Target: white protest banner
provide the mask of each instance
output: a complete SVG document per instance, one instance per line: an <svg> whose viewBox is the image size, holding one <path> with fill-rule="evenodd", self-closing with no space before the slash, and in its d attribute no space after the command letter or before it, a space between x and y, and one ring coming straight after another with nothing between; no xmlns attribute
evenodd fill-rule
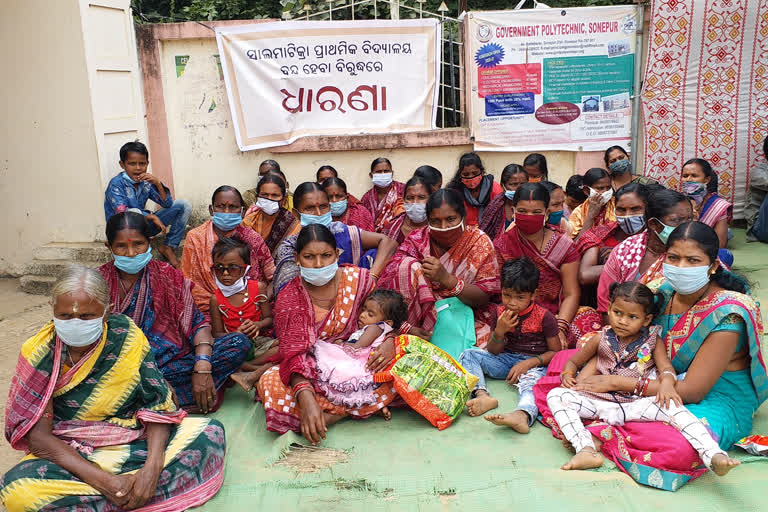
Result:
<svg viewBox="0 0 768 512"><path fill-rule="evenodd" d="M559 8L469 13L467 69L470 86L471 127L476 150L493 151L571 150L602 150L613 144L627 145L631 138L631 99L634 82L634 61L636 54L637 11L635 6L610 6L612 7Z"/></svg>
<svg viewBox="0 0 768 512"><path fill-rule="evenodd" d="M392 133L434 129L437 108L441 34L437 19L416 20L310 21L276 22L216 29L217 39L238 146L242 151L284 145L304 136Z"/></svg>

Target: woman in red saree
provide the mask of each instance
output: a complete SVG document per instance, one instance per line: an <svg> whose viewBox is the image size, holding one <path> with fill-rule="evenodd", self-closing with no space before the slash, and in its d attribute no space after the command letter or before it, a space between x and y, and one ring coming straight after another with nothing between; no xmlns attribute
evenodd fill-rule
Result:
<svg viewBox="0 0 768 512"><path fill-rule="evenodd" d="M379 287L394 289L402 294L409 306L408 320L401 328L401 332L427 336L435 326L436 318L435 302L448 297L456 297L474 310L477 345L482 348L488 341L495 318L491 312L490 298L500 293L499 267L490 238L476 227L465 227L465 216L464 203L459 193L452 189L441 189L431 195L426 206L428 225L410 233L393 257L379 281Z"/></svg>
<svg viewBox="0 0 768 512"><path fill-rule="evenodd" d="M260 378L257 389L265 410L267 429L279 433L290 431L301 432L308 441L316 445L325 435L328 426L346 416L365 418L385 408L396 396L390 383L384 383L374 390L377 400L375 404L353 409L330 402L316 388L317 368L312 352L315 341L345 339L358 328L357 319L366 298L376 285L369 270L351 266L339 267L335 236L327 228L319 224L311 224L302 229L296 241L296 256L301 273L286 285L276 299L274 318L275 329L279 344L279 366L269 370ZM394 343L390 338L372 352L369 361L369 369L375 373L389 365L394 356Z"/></svg>
<svg viewBox="0 0 768 512"><path fill-rule="evenodd" d="M689 411L703 420L722 449L727 450L739 439L751 433L754 414L768 396L768 376L760 345L760 334L763 329L759 307L749 295L745 280L721 268L718 259L719 237L710 227L698 222L689 222L677 227L669 236L664 263L667 279L659 289L662 297L662 312L653 322L662 329L662 336L675 371L679 374L676 389ZM621 426L595 422L587 427L601 445L601 452L638 483L673 492L705 472L697 453L678 431L663 423L646 423L628 422ZM545 424L553 429L553 436L562 437L546 404L546 394L560 383L559 374L573 351L558 353L548 367L548 374L534 386L534 394ZM637 380L614 376L593 376L580 379L577 375L578 390L596 392L611 390L632 392ZM656 394L658 381L651 381L645 395Z"/></svg>
<svg viewBox="0 0 768 512"><path fill-rule="evenodd" d="M515 224L494 242L499 265L508 260L526 256L534 262L540 271L540 280L535 301L557 316L562 346L567 346L567 335L572 321L579 305L580 289L578 283L578 268L579 256L570 238L551 229L545 225L550 201L549 193L545 186L540 183L525 183L519 187L513 200L515 211Z"/></svg>
<svg viewBox="0 0 768 512"><path fill-rule="evenodd" d="M392 223L394 219L403 213L402 197L404 190L404 184L393 180L393 171L391 163L387 158L380 157L372 161L370 175L374 186L364 194L360 201L365 208L370 212L374 223L374 231L380 233Z"/></svg>
<svg viewBox="0 0 768 512"><path fill-rule="evenodd" d="M678 226L693 219L693 211L690 201L681 193L666 189L653 192L649 197L646 212L646 223L649 228L638 234L629 237L613 249L602 270L599 280L597 295L597 312L606 313L609 306L609 286L614 282L639 281L644 284L648 284L663 277L662 268L665 252L665 245L670 234Z"/></svg>
<svg viewBox="0 0 768 512"><path fill-rule="evenodd" d="M401 245L410 233L427 225L426 206L427 201L431 192L429 183L423 178L414 175L405 185L404 198L403 196L405 213L397 217L389 227L381 233Z"/></svg>
<svg viewBox="0 0 768 512"><path fill-rule="evenodd" d="M500 179L504 193L500 194L490 201L481 218L479 224L480 229L486 233L493 240L500 236L510 225L514 220L514 208L512 201L517 189L524 183L528 182L528 175L521 165L515 164L509 164L503 170Z"/></svg>
<svg viewBox="0 0 768 512"><path fill-rule="evenodd" d="M332 217L333 221L337 222L341 222L349 226L355 226L361 230L370 232L374 231L373 219L369 211L362 203L353 196L347 192L347 187L345 182L339 178L335 177L329 177L324 180L321 186L325 191L329 198Z"/></svg>

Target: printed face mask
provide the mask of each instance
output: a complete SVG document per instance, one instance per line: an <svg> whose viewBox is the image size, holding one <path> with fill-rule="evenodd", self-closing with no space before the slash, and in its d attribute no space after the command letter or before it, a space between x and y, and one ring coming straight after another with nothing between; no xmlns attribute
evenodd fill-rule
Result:
<svg viewBox="0 0 768 512"><path fill-rule="evenodd" d="M279 210L280 206L279 202L263 197L259 197L257 201L257 205L266 215L271 216L275 214Z"/></svg>
<svg viewBox="0 0 768 512"><path fill-rule="evenodd" d="M104 323L104 317L87 320L83 320L78 318L68 319L60 319L54 317L54 325L56 333L63 343L69 346L76 347L84 347L93 344L102 336Z"/></svg>
<svg viewBox="0 0 768 512"><path fill-rule="evenodd" d="M404 203L405 212L408 217L413 223L420 224L426 221L427 217L426 210L426 203Z"/></svg>
<svg viewBox="0 0 768 512"><path fill-rule="evenodd" d="M319 268L312 268L300 266L300 273L303 280L314 286L321 286L327 284L335 276L338 269L338 263L337 261L327 266Z"/></svg>
<svg viewBox="0 0 768 512"><path fill-rule="evenodd" d="M682 190L684 194L694 201L697 205L701 204L705 197L707 192L706 188L706 184L697 182L684 182L682 186Z"/></svg>
<svg viewBox="0 0 768 512"><path fill-rule="evenodd" d="M709 266L685 267L678 267L664 263L662 265L662 271L665 278L676 292L685 295L691 294L705 287L709 282Z"/></svg>
<svg viewBox="0 0 768 512"><path fill-rule="evenodd" d="M531 214L523 214L515 212L515 225L523 234L531 235L541 231L544 226L546 216L542 214L535 215Z"/></svg>
<svg viewBox="0 0 768 512"><path fill-rule="evenodd" d="M462 178L462 182L464 186L471 190L475 189L479 186L483 179L483 175L479 175L472 178Z"/></svg>
<svg viewBox="0 0 768 512"><path fill-rule="evenodd" d="M332 215L330 210L326 213L318 216L316 215L301 213L300 216L300 222L302 227L312 224L320 224L326 227L329 227L332 221Z"/></svg>
<svg viewBox="0 0 768 512"><path fill-rule="evenodd" d="M338 217L342 215L346 212L348 205L348 199L343 199L345 200L330 203L330 210L332 217Z"/></svg>
<svg viewBox="0 0 768 512"><path fill-rule="evenodd" d="M646 224L644 215L637 215L633 216L629 216L617 217L617 221L620 228L624 232L629 235L632 235L640 232L644 229Z"/></svg>
<svg viewBox="0 0 768 512"><path fill-rule="evenodd" d="M214 225L221 230L226 232L231 231L238 227L242 221L242 213L230 213L214 212L212 219Z"/></svg>
<svg viewBox="0 0 768 512"><path fill-rule="evenodd" d="M429 227L430 234L430 238L441 247L447 248L450 247L458 241L464 231L464 222L463 220L455 226L444 228L439 228Z"/></svg>
<svg viewBox="0 0 768 512"><path fill-rule="evenodd" d="M618 160L610 164L609 168L610 172L614 175L622 175L630 171L631 171L631 161L625 158L625 159Z"/></svg>
<svg viewBox="0 0 768 512"><path fill-rule="evenodd" d="M113 254L114 263L117 268L128 274L133 275L137 274L146 267L146 266L152 258L151 247L145 252L132 257Z"/></svg>
<svg viewBox="0 0 768 512"><path fill-rule="evenodd" d="M393 180L393 174L391 171L386 173L376 173L372 175L372 181L375 187L382 188L387 188L392 184Z"/></svg>

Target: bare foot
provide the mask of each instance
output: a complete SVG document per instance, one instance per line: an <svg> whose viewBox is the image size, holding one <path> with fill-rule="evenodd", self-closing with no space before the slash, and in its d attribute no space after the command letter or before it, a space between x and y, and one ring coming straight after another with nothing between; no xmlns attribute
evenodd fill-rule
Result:
<svg viewBox="0 0 768 512"><path fill-rule="evenodd" d="M487 392L481 391L476 394L476 398L469 400L466 404L469 416L479 416L489 411L498 407L498 400L492 397Z"/></svg>
<svg viewBox="0 0 768 512"><path fill-rule="evenodd" d="M336 423L345 417L344 415L337 415L326 412L323 412L323 413L325 420L326 426L328 426L332 425Z"/></svg>
<svg viewBox="0 0 768 512"><path fill-rule="evenodd" d="M529 418L527 413L521 410L518 410L511 413L489 415L485 416L486 420L496 425L509 427L521 434L527 434L529 431L529 427L528 422Z"/></svg>
<svg viewBox="0 0 768 512"><path fill-rule="evenodd" d="M254 386L254 382L250 377L253 372L238 372L230 375L230 378L236 383L242 387L246 392L250 392Z"/></svg>
<svg viewBox="0 0 768 512"><path fill-rule="evenodd" d="M740 461L729 457L725 454L716 454L712 459L712 470L719 476L724 476L732 469L740 464Z"/></svg>
<svg viewBox="0 0 768 512"><path fill-rule="evenodd" d="M175 250L169 246L165 245L161 245L158 250L163 255L170 265L178 269L180 267L180 263L175 253Z"/></svg>
<svg viewBox="0 0 768 512"><path fill-rule="evenodd" d="M385 421L390 421L392 416L389 408L385 406L379 411L379 415L380 414L384 417Z"/></svg>
<svg viewBox="0 0 768 512"><path fill-rule="evenodd" d="M575 454L570 461L560 468L564 470L580 470L597 468L603 465L603 458L597 451L592 448L585 448Z"/></svg>

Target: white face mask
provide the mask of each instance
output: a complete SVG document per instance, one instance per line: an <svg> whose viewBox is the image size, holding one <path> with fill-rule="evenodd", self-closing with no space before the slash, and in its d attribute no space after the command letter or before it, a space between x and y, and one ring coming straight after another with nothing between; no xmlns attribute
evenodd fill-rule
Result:
<svg viewBox="0 0 768 512"><path fill-rule="evenodd" d="M392 184L393 180L393 172L388 172L386 173L376 173L372 175L372 181L375 187L384 188L388 187Z"/></svg>
<svg viewBox="0 0 768 512"><path fill-rule="evenodd" d="M599 204L603 205L607 204L613 196L613 190L609 189L602 193L603 194L598 193L594 188L588 187L590 191L590 197L600 196Z"/></svg>
<svg viewBox="0 0 768 512"><path fill-rule="evenodd" d="M229 297L243 291L247 288L248 274L252 266L248 265L245 269L242 277L229 286L222 284L214 274L215 282L217 286L222 293L225 297Z"/></svg>
<svg viewBox="0 0 768 512"><path fill-rule="evenodd" d="M427 220L426 203L404 203L405 212L409 219L413 222L417 224L421 224Z"/></svg>
<svg viewBox="0 0 768 512"><path fill-rule="evenodd" d="M278 211L280 207L279 202L263 197L259 197L256 204L266 215L270 216L274 215Z"/></svg>
<svg viewBox="0 0 768 512"><path fill-rule="evenodd" d="M54 317L54 325L56 333L63 343L72 347L84 347L92 344L99 340L103 333L104 317L101 317L88 320L83 320L78 318L68 319L61 319Z"/></svg>

